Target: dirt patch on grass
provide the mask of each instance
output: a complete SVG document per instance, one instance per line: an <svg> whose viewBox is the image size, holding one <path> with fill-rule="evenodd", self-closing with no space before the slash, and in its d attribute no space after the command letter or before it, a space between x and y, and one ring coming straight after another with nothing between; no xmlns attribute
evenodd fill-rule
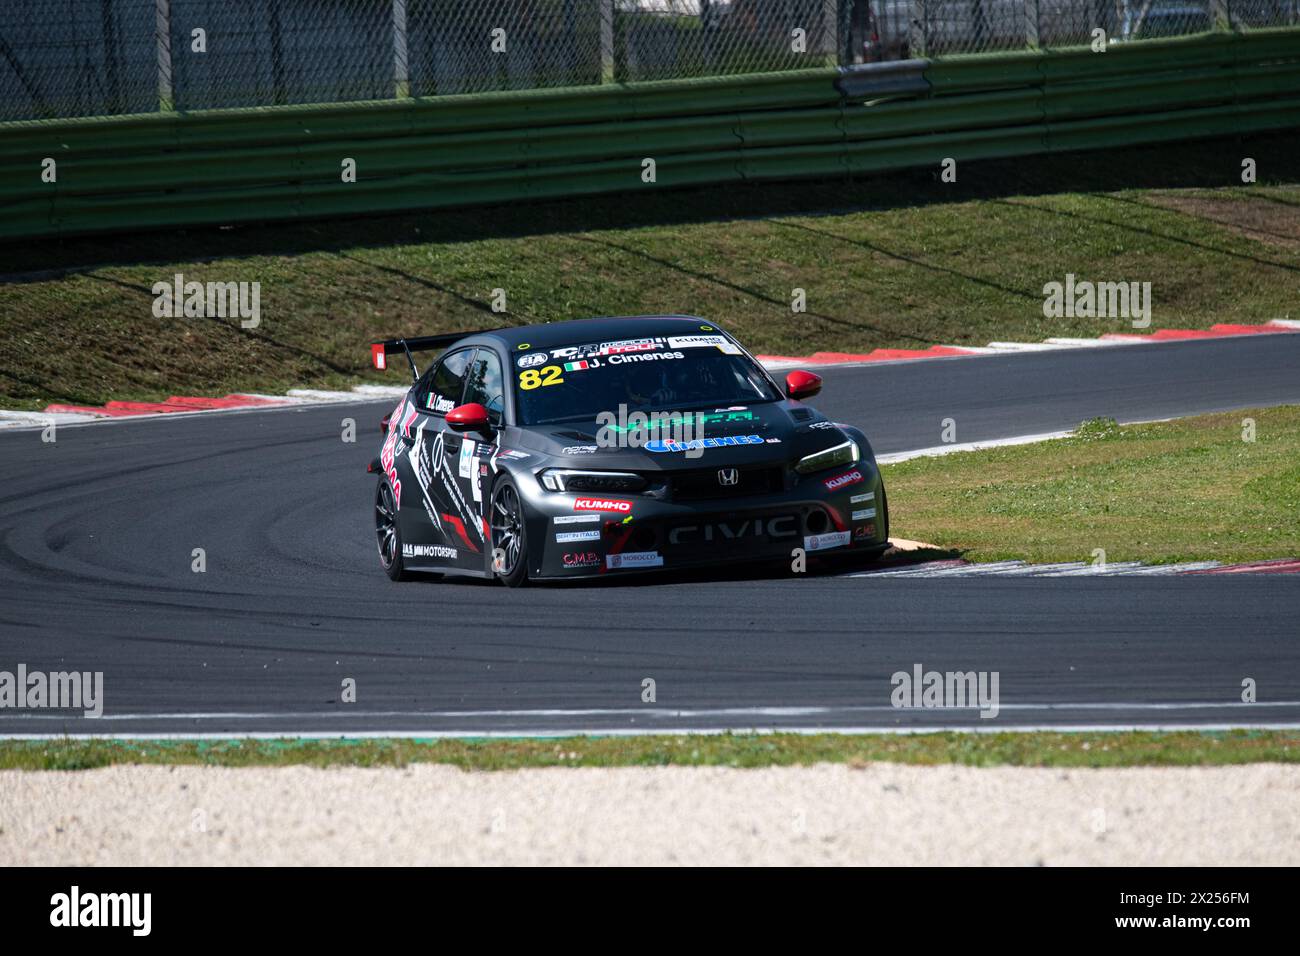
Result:
<svg viewBox="0 0 1300 956"><path fill-rule="evenodd" d="M1215 197L1197 194L1162 193L1152 194L1149 198L1154 204L1205 220L1270 246L1290 250L1300 250L1300 206L1271 201L1265 197L1229 196Z"/></svg>

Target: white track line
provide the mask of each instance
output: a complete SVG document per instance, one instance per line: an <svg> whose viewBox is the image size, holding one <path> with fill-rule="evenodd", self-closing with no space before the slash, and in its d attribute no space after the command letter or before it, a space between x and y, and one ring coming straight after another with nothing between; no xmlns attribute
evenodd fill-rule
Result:
<svg viewBox="0 0 1300 956"><path fill-rule="evenodd" d="M1085 339L1083 338L1054 337L1043 340L1049 344L1072 348L1083 348L1106 347L1122 345L1141 344L1127 340Z"/></svg>
<svg viewBox="0 0 1300 956"><path fill-rule="evenodd" d="M409 385L396 386L371 384L354 385L353 392L363 395L374 395L380 397L388 397L397 398L405 395L409 390Z"/></svg>
<svg viewBox="0 0 1300 956"><path fill-rule="evenodd" d="M291 397L287 395L275 395L247 392L236 393L252 398L271 400L285 406L311 404L310 399Z"/></svg>
<svg viewBox="0 0 1300 956"><path fill-rule="evenodd" d="M1146 567L1140 562L1111 562L1103 564L1088 564L1081 568L1046 572L1043 576L1048 577L1073 576L1105 576L1129 573Z"/></svg>
<svg viewBox="0 0 1300 956"><path fill-rule="evenodd" d="M855 578L886 577L913 577L928 576L945 567L955 567L944 561L935 561L869 571L852 573L844 576Z"/></svg>
<svg viewBox="0 0 1300 956"><path fill-rule="evenodd" d="M167 720L267 720L410 719L495 719L601 717L627 717L644 719L721 718L755 718L826 717L842 714L900 712L891 704L863 704L834 707L822 706L780 706L713 708L596 708L439 711L376 711L266 712L208 712L104 715L98 718L84 718L53 714L20 712L4 714L5 718L26 721L50 721L91 720L95 722ZM1002 703L1000 711L1123 711L1164 712L1194 710L1250 710L1276 708L1300 708L1300 701L1260 701L1252 703L1228 701L1156 702L1094 702ZM957 712L979 713L979 704L965 707L931 708Z"/></svg>
<svg viewBox="0 0 1300 956"><path fill-rule="evenodd" d="M1001 352L1037 352L1069 348L1072 346L1056 344L1049 342L1024 343L995 341L988 343L988 348Z"/></svg>
<svg viewBox="0 0 1300 956"><path fill-rule="evenodd" d="M917 576L930 578L940 577L975 576L1016 569L1026 566L1024 561L1002 561L951 567L941 567Z"/></svg>
<svg viewBox="0 0 1300 956"><path fill-rule="evenodd" d="M881 455L876 459L879 464L893 464L921 457L935 457L949 454L1034 443L1070 437L1073 433L1072 429L1059 431L1018 436L1007 438L965 443L955 443Z"/></svg>
<svg viewBox="0 0 1300 956"><path fill-rule="evenodd" d="M1219 567L1220 563L1216 561L1202 561L1200 562L1190 562L1168 565L1145 566L1126 573L1138 575L1158 575L1179 574L1197 570L1208 570Z"/></svg>
<svg viewBox="0 0 1300 956"><path fill-rule="evenodd" d="M336 391L309 389L291 389L286 393L291 397L309 399L316 402L327 403L350 401L355 401L360 397L364 398L368 396L349 391Z"/></svg>
<svg viewBox="0 0 1300 956"><path fill-rule="evenodd" d="M12 427L42 428L50 424L71 424L95 421L104 416L76 413L57 413L14 411L0 411L0 428Z"/></svg>
<svg viewBox="0 0 1300 956"><path fill-rule="evenodd" d="M830 728L787 726L740 728L708 728L650 729L617 727L596 729L560 728L543 731L441 731L419 730L357 731L332 734L315 731L156 733L124 734L27 734L0 735L0 739L41 741L66 740L175 741L204 740L329 740L396 739L430 740L451 739L553 739L573 737L712 736L727 734L746 735L900 735L1008 733L1122 733L1223 732L1239 730L1297 730L1300 723L1253 722L1232 724L1161 723L1067 725L945 725L900 727L895 725Z"/></svg>
<svg viewBox="0 0 1300 956"><path fill-rule="evenodd" d="M1065 563L1045 564L1040 565L1024 564L1020 567L991 572L999 576L1033 576L1043 574L1049 571L1062 571L1085 567L1085 562L1069 562Z"/></svg>

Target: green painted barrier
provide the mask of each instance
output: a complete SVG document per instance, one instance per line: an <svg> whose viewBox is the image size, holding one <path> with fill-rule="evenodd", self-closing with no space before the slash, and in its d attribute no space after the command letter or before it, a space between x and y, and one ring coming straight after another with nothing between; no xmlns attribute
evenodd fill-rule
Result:
<svg viewBox="0 0 1300 956"><path fill-rule="evenodd" d="M377 213L745 181L843 175L933 165L950 156L963 161L1300 127L1300 30L1266 30L1114 45L1105 54L1081 50L1006 53L889 65L910 78L906 84L884 82L870 69L788 73L398 101L0 124L0 240ZM357 161L358 180L345 184L340 175L344 157ZM57 160L57 182L40 181L43 158ZM643 159L656 161L656 183L641 182Z"/></svg>

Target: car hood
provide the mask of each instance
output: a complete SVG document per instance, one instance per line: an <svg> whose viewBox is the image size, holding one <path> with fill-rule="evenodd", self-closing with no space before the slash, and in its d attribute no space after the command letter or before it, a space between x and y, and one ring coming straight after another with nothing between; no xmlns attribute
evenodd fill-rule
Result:
<svg viewBox="0 0 1300 956"><path fill-rule="evenodd" d="M657 435L649 431L645 421L630 417L620 422L611 415L598 420L519 428L514 438L515 446L554 459L552 465L645 472L686 470L715 464L738 465L789 465L799 458L848 440L841 429L814 409L799 402L783 401L753 405L691 411L662 425ZM630 447L626 441L631 434L643 440L643 447Z"/></svg>

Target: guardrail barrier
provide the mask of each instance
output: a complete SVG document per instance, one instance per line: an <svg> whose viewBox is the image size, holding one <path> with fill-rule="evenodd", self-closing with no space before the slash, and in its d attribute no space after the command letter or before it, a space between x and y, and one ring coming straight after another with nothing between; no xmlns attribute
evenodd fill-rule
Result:
<svg viewBox="0 0 1300 956"><path fill-rule="evenodd" d="M1082 49L1024 51L931 61L927 59L748 75L323 105L177 112L0 124L0 239L368 214L694 185L840 175L971 160L1300 127L1300 29L1281 28L1111 45L1105 54Z"/></svg>

